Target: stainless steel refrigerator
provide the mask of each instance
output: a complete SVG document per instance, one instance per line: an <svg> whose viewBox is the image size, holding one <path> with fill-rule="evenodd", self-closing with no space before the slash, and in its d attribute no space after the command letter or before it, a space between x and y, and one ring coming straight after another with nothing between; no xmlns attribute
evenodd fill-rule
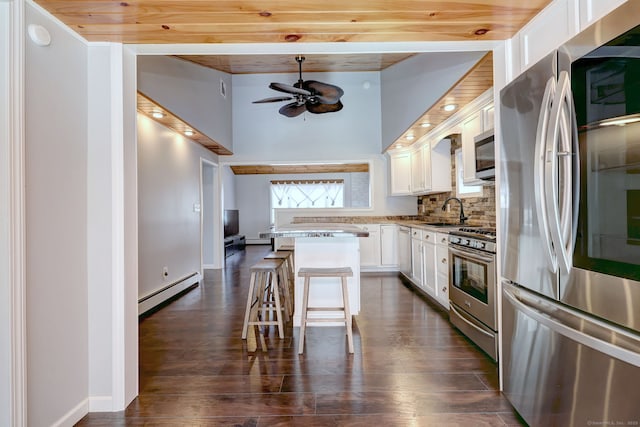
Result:
<svg viewBox="0 0 640 427"><path fill-rule="evenodd" d="M523 73L500 92L501 115L500 192L501 221L499 226L502 291L502 317L501 332L504 394L530 426L640 425L640 3L632 0Z"/></svg>

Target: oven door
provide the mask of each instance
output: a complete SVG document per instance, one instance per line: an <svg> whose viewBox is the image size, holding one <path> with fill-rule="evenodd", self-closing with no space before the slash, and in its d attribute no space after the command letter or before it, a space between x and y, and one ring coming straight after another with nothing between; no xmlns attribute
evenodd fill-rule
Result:
<svg viewBox="0 0 640 427"><path fill-rule="evenodd" d="M450 300L458 306L493 330L497 330L497 319L495 301L496 284L495 273L495 255L469 248L462 249L449 245L450 283Z"/></svg>

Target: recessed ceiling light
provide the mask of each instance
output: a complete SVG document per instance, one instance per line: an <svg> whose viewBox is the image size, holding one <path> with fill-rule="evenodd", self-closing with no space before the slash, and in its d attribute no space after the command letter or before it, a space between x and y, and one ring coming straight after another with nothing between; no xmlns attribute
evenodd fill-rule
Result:
<svg viewBox="0 0 640 427"><path fill-rule="evenodd" d="M449 112L454 111L457 107L457 105L455 104L447 104L443 106L443 110Z"/></svg>
<svg viewBox="0 0 640 427"><path fill-rule="evenodd" d="M161 111L157 111L157 110L152 112L152 116L157 119L160 119L164 117L166 115Z"/></svg>
<svg viewBox="0 0 640 427"><path fill-rule="evenodd" d="M184 133L184 135L188 136L192 136L196 133L192 130L185 130Z"/></svg>
<svg viewBox="0 0 640 427"><path fill-rule="evenodd" d="M431 125L431 123L427 122L422 122L420 126L424 128L430 127Z"/></svg>
<svg viewBox="0 0 640 427"><path fill-rule="evenodd" d="M407 140L412 140L416 137L412 134L408 135L406 137Z"/></svg>

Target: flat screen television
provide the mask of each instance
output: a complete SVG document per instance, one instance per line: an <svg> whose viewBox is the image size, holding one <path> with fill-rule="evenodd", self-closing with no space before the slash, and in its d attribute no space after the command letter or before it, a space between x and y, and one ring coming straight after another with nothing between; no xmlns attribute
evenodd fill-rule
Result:
<svg viewBox="0 0 640 427"><path fill-rule="evenodd" d="M239 234L239 210L224 210L224 238L231 236Z"/></svg>

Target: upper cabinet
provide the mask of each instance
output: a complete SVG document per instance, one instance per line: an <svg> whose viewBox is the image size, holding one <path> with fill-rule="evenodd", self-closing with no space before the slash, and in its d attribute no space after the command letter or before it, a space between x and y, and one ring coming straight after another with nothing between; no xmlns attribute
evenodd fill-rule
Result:
<svg viewBox="0 0 640 427"><path fill-rule="evenodd" d="M414 147L403 151L390 153L390 171L391 195L405 195L409 194L416 195L435 193L450 191L452 187L451 182L451 145L450 140L445 138L435 143L431 141L417 143Z"/></svg>
<svg viewBox="0 0 640 427"><path fill-rule="evenodd" d="M464 184L471 185L485 185L486 182L475 178L475 174L476 166L474 138L484 132L494 128L494 105L491 99L488 98L485 103L476 110L472 112L463 120L462 125L461 137L462 143L463 175Z"/></svg>
<svg viewBox="0 0 640 427"><path fill-rule="evenodd" d="M390 195L411 195L411 153L407 151L390 153L389 169L390 173Z"/></svg>
<svg viewBox="0 0 640 427"><path fill-rule="evenodd" d="M515 77L584 29L629 0L554 0L513 37L514 61L513 77Z"/></svg>
<svg viewBox="0 0 640 427"><path fill-rule="evenodd" d="M628 0L609 0L605 1L599 0L582 0L580 3L580 27L583 29L615 9L626 2Z"/></svg>

